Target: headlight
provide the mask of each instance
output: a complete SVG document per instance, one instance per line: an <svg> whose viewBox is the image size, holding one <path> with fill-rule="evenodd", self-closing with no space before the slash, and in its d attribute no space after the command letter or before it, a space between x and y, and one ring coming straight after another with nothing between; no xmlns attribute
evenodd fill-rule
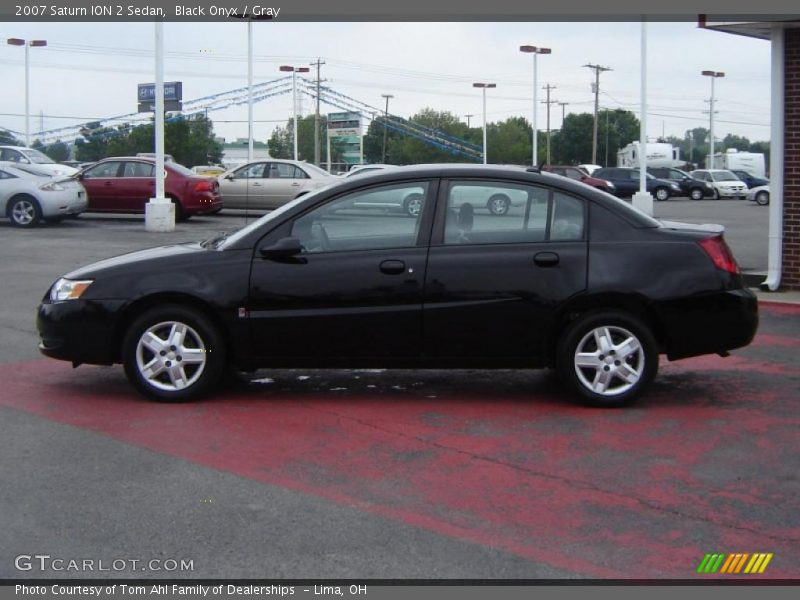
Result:
<svg viewBox="0 0 800 600"><path fill-rule="evenodd" d="M50 182L39 186L39 189L45 191L63 191L65 188L56 182Z"/></svg>
<svg viewBox="0 0 800 600"><path fill-rule="evenodd" d="M72 280L61 278L53 285L50 291L50 301L56 301L73 300L81 297L88 287L92 284L93 280Z"/></svg>
<svg viewBox="0 0 800 600"><path fill-rule="evenodd" d="M615 185L611 182L609 181L605 181L606 186L610 189L615 189Z"/></svg>
<svg viewBox="0 0 800 600"><path fill-rule="evenodd" d="M671 183L671 185L672 189L678 191L680 190L680 186L679 185L675 183Z"/></svg>

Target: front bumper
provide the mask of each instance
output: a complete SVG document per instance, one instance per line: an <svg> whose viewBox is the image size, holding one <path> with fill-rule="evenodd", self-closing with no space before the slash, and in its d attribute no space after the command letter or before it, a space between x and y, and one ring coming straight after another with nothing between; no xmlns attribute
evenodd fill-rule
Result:
<svg viewBox="0 0 800 600"><path fill-rule="evenodd" d="M119 340L115 340L120 311L127 301L121 300L80 300L54 302L44 300L37 310L37 328L40 337L39 350L46 356L75 363L111 364L119 360Z"/></svg>
<svg viewBox="0 0 800 600"><path fill-rule="evenodd" d="M722 353L748 345L755 336L759 323L757 300L755 294L747 288L742 288L696 295L692 297L660 302L655 305L664 335L665 351L670 360L715 353Z"/></svg>
<svg viewBox="0 0 800 600"><path fill-rule="evenodd" d="M60 192L42 192L42 200L41 204L42 214L45 218L50 217L76 215L85 212L88 207L88 199L86 193L82 191L78 192L72 190Z"/></svg>

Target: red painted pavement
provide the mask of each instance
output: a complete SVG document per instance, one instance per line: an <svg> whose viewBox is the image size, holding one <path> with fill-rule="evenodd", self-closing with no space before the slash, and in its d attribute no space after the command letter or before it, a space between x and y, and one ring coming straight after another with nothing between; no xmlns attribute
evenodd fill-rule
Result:
<svg viewBox="0 0 800 600"><path fill-rule="evenodd" d="M124 442L273 485L307 493L456 538L497 548L588 577L691 577L706 552L772 552L776 554L763 577L797 577L800 564L800 503L798 499L800 364L796 360L800 309L764 307L761 314L780 321L749 348L725 359L716 356L664 363L653 391L636 407L623 410L591 410L574 404L545 373L469 371L441 372L278 371L272 381L255 383L195 404L165 405L144 401L128 387L120 368L83 367L73 371L67 363L46 360L0 365L0 405L96 432Z"/></svg>

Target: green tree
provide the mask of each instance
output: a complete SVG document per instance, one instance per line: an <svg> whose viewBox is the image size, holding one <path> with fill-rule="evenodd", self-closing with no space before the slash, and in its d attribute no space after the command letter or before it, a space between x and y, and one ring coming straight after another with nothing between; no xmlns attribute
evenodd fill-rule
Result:
<svg viewBox="0 0 800 600"><path fill-rule="evenodd" d="M598 114L597 161L607 166L616 164L618 150L639 138L639 120L632 112L620 109L602 110ZM553 162L565 164L591 163L594 116L590 113L573 114L566 116L561 129L553 138Z"/></svg>
<svg viewBox="0 0 800 600"><path fill-rule="evenodd" d="M293 141L294 129L294 119L289 119L285 126L277 126L268 140L269 153L271 157L285 159L292 159L294 155L294 145ZM314 132L315 116L311 114L298 120L298 160L310 162L314 162ZM327 117L320 115L320 159L323 167L327 162ZM332 162L342 162L343 144L334 137L331 141L331 148Z"/></svg>
<svg viewBox="0 0 800 600"><path fill-rule="evenodd" d="M70 153L70 148L65 142L57 141L45 147L44 151L51 159L57 162L61 162L69 159Z"/></svg>
<svg viewBox="0 0 800 600"><path fill-rule="evenodd" d="M22 142L18 139L10 132L8 130L0 129L0 145L6 145L23 146Z"/></svg>

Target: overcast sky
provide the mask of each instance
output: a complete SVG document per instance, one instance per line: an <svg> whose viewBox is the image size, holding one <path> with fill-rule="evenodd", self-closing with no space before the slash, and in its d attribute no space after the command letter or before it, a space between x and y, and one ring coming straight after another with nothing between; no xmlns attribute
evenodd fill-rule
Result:
<svg viewBox="0 0 800 600"><path fill-rule="evenodd" d="M281 64L306 65L319 57L326 62L321 73L333 89L382 110L382 94L393 94L389 112L407 117L425 107L449 111L463 118L472 113L472 126L481 125L481 95L471 84L476 81L498 83L487 97L488 122L519 115L531 119L532 57L517 50L523 44L553 48L551 56L539 56L538 85L553 84L552 99L568 103L567 112L593 112L592 71L582 66L590 62L614 69L601 75L600 107L623 108L639 113L640 65L640 23L292 23L279 21L254 23L255 83L277 79ZM707 69L726 72L716 83L717 115L716 138L732 133L756 140L769 140L770 44L766 41L698 29L694 22L648 24L648 134L652 139L662 134L683 136L688 128L707 126L710 80L699 73ZM46 129L135 112L137 83L153 81L153 25L128 23L2 23L3 36L48 40L47 48L31 48L31 132L40 131L40 112ZM165 23L165 78L182 81L185 101L246 85L246 25L242 23ZM0 54L5 93L0 96L0 127L24 132L24 105L24 49L2 44ZM292 114L290 94L263 101L255 106L255 136L263 140ZM211 112L217 133L230 139L247 135L246 106ZM561 106L551 108L551 127L556 130L561 124ZM537 121L541 130L545 129L546 107L541 104ZM312 100L306 97L302 105L303 115L313 110ZM340 110L322 105L323 112Z"/></svg>

